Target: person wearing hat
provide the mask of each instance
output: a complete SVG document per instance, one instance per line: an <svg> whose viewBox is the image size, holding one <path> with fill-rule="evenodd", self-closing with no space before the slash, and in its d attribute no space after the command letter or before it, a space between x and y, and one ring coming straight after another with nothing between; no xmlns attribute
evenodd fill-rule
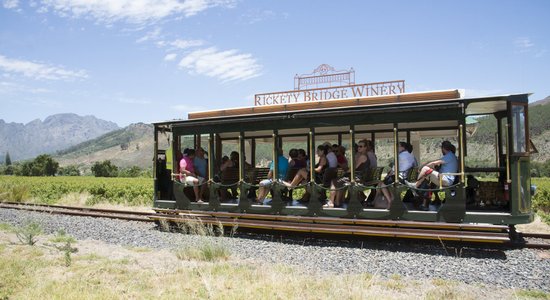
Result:
<svg viewBox="0 0 550 300"><path fill-rule="evenodd" d="M414 183L406 182L410 187L417 188L421 184L423 180L427 178L434 184L439 187L440 183L439 179L441 175L441 182L443 186L448 186L452 185L456 176L447 174L448 173L458 173L458 161L456 156L454 152L456 148L452 143L446 140L442 142L441 147L442 152L443 156L439 159L428 163L423 166L419 174L416 182ZM439 165L440 167L439 171L434 170L434 167Z"/></svg>

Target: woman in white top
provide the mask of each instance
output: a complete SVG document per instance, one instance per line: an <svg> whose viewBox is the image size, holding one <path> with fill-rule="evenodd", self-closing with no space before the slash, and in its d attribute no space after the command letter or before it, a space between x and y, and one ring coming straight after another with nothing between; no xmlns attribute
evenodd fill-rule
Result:
<svg viewBox="0 0 550 300"><path fill-rule="evenodd" d="M407 172L412 168L416 166L416 159L408 149L413 148L408 143L404 142L400 142L398 150L399 150L398 160L399 168L398 175L401 180L405 179ZM395 165L390 171L382 183L387 186L395 182L395 180L400 180L395 178ZM389 209L393 200L393 196L386 187L381 189L388 203L387 209Z"/></svg>
<svg viewBox="0 0 550 300"><path fill-rule="evenodd" d="M327 147L327 151L329 151L326 156L326 157L328 164L328 168L336 168L338 167L338 163L336 154L332 150L332 148L328 147Z"/></svg>

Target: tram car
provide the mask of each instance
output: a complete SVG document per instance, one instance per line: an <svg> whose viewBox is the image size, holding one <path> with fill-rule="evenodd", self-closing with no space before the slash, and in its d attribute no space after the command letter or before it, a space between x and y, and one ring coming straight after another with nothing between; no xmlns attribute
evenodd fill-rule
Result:
<svg viewBox="0 0 550 300"><path fill-rule="evenodd" d="M528 94L520 94L467 98L461 90L443 90L368 97L229 109L190 113L188 119L154 123L154 191L154 208L228 213L357 219L458 223L476 223L510 225L532 222L533 218L531 205L530 150L528 119ZM449 173L439 172L440 185L412 185L422 171L422 163L439 159L442 154L439 148L443 141L452 144L456 159L456 171ZM490 156L491 164L478 164L476 159L468 156L469 142L475 133L476 120L481 117L490 117L494 130L494 141L484 155ZM334 168L329 183L318 178L325 176L315 166L322 155L316 150L326 143L346 147L348 168ZM189 153L187 149L199 149L198 156L206 162L201 178L195 182L186 180L180 169L183 152ZM398 180L388 181L383 178L394 170L401 171L399 153L402 141L412 146L412 153L419 163ZM355 145L366 140L372 144L377 158L377 167L357 171ZM280 162L291 148L305 150L310 163L300 169L290 167L282 169ZM333 193L339 193L342 200L336 208L329 205ZM426 141L430 142L429 157L419 157ZM446 185L441 182L443 176L452 176L455 181ZM267 199L257 199L262 190L267 188ZM383 188L393 200L383 199ZM303 178L291 184L300 171Z"/></svg>

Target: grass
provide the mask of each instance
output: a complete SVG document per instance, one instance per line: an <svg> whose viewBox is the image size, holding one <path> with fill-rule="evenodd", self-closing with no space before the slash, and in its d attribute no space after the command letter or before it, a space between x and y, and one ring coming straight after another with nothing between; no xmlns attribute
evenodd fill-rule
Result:
<svg viewBox="0 0 550 300"><path fill-rule="evenodd" d="M66 234L66 233L62 228L60 231L59 229L55 236L49 239L50 242L57 243L76 243L76 240L71 236Z"/></svg>
<svg viewBox="0 0 550 300"><path fill-rule="evenodd" d="M117 252L127 258L110 258L91 252L86 253L76 252L70 266L65 265L57 252L43 248L9 243L2 237L0 244L0 299L118 299L122 298L139 299L274 299L408 299L415 298L438 299L466 299L483 298L489 295L493 298L513 298L517 295L521 297L540 298L549 297L546 292L525 290L517 291L470 285L438 279L421 281L411 280L396 274L387 279L372 274L340 274L306 273L285 265L253 264L231 259L215 261L206 261L183 258L179 259L169 252L142 252L124 248L106 245L105 253Z"/></svg>
<svg viewBox="0 0 550 300"><path fill-rule="evenodd" d="M13 232L14 230L13 226L9 225L11 224L4 223L0 223L0 231L4 231Z"/></svg>
<svg viewBox="0 0 550 300"><path fill-rule="evenodd" d="M228 248L222 243L218 241L208 240L197 247L186 247L176 250L176 257L181 260L189 260L214 261L228 260L231 254Z"/></svg>
<svg viewBox="0 0 550 300"><path fill-rule="evenodd" d="M538 299L550 299L550 294L542 291L534 290L521 290L517 292L517 294L518 296L523 298Z"/></svg>
<svg viewBox="0 0 550 300"><path fill-rule="evenodd" d="M223 236L224 232L224 228L220 222L216 225L203 223L201 219L195 218L190 218L176 224L175 229L182 233L203 236L208 238L204 238L198 247L193 247L185 245L176 250L175 254L178 259L183 260L215 261L226 260L230 257L231 253L228 247L224 244L222 239L217 239L216 236ZM162 230L171 229L168 223L161 219L159 226ZM234 230L232 228L232 235Z"/></svg>
<svg viewBox="0 0 550 300"><path fill-rule="evenodd" d="M148 253L153 251L149 248L143 247L124 247L127 249L135 252L142 253Z"/></svg>

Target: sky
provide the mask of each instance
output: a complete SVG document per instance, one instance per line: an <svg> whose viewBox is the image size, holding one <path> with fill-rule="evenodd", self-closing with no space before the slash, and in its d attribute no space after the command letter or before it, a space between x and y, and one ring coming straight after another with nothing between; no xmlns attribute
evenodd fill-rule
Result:
<svg viewBox="0 0 550 300"><path fill-rule="evenodd" d="M186 119L188 112L254 106L254 94L293 90L295 74L309 74L320 64L328 64L338 69L355 69L355 83L404 80L408 92L449 89L466 89L466 97L518 93L533 93L530 102L550 96L550 0L513 1L414 1L230 0L0 0L0 118L7 122L25 123L59 113L89 114L125 127L131 123Z"/></svg>

